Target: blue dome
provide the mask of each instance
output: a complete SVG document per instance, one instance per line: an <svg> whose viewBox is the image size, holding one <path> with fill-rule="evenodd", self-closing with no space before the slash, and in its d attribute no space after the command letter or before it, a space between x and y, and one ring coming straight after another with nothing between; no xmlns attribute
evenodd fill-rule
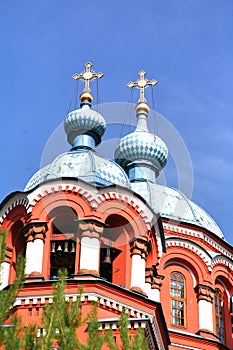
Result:
<svg viewBox="0 0 233 350"><path fill-rule="evenodd" d="M46 180L63 177L78 178L97 186L106 186L114 184L130 187L130 182L125 172L118 164L99 155L95 151L86 149L79 150L60 154L51 164L45 166L34 174L27 184L24 190L26 191L30 190Z"/></svg>
<svg viewBox="0 0 233 350"><path fill-rule="evenodd" d="M139 160L143 160L151 162L159 171L164 168L167 162L168 155L168 151L167 147L163 141L159 137L152 134L144 130L140 130L137 128L134 132L122 138L119 143L115 151L115 161L119 164L125 169L129 163Z"/></svg>
<svg viewBox="0 0 233 350"><path fill-rule="evenodd" d="M211 216L202 208L198 205L187 198L183 193L176 189L156 184L146 181L142 182L135 182L131 184L132 189L137 193L141 195L152 207L155 211L159 213L163 217L177 221L195 225L201 228L207 229L209 231L213 233L222 239L224 239L223 233L217 224Z"/></svg>

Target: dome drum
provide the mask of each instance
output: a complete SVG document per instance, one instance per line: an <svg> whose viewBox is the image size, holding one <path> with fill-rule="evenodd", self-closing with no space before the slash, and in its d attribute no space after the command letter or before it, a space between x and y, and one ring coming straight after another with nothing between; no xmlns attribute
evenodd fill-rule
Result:
<svg viewBox="0 0 233 350"><path fill-rule="evenodd" d="M80 148L83 148L94 149L96 144L98 144L101 142L101 138L95 133L91 131L85 131L83 130L80 135L79 132L74 138L73 135L68 135L71 136L70 140L72 139L71 143L68 139L69 144L70 142L72 145L72 149L70 150L76 150Z"/></svg>
<svg viewBox="0 0 233 350"><path fill-rule="evenodd" d="M158 176L159 172L155 165L154 165L150 162L139 160L128 164L126 168L126 172L128 176L130 181L149 181L153 183L157 182L156 181L156 177Z"/></svg>

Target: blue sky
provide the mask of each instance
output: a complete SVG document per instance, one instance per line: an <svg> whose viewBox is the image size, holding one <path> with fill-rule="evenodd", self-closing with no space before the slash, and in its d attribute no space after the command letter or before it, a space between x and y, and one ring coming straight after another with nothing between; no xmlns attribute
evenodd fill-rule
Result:
<svg viewBox="0 0 233 350"><path fill-rule="evenodd" d="M212 215L221 228L228 242L233 243L232 227L233 201L233 101L232 97L233 87L233 0L185 0L111 1L39 0L0 0L0 33L1 41L0 64L0 86L1 128L0 148L1 160L1 177L0 200L13 191L22 190L33 173L40 167L41 159L45 146L52 134L65 118L75 85L71 77L73 73L80 72L87 61L92 61L96 70L103 71L104 76L99 83L99 95L101 103L119 102L128 103L130 92L126 85L128 81L137 79L137 72L142 68L147 71L147 78L156 78L159 82L154 91L156 110L171 123L185 143L192 161L193 173L193 188L192 199ZM170 155L169 163L164 173L168 185L177 186L176 162ZM158 135L164 139L163 128L158 120ZM135 90L133 102L137 102L137 94Z"/></svg>

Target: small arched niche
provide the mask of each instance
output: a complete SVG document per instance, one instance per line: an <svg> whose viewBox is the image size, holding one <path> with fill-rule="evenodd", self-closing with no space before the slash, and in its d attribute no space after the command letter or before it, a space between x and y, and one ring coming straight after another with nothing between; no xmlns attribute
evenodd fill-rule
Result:
<svg viewBox="0 0 233 350"><path fill-rule="evenodd" d="M52 210L49 215L52 222L51 226L50 245L50 279L56 279L59 269L66 269L68 276L70 276L75 273L75 269L77 232L78 218L77 214L74 209L67 206L61 206Z"/></svg>
<svg viewBox="0 0 233 350"><path fill-rule="evenodd" d="M129 243L134 236L132 227L128 221L122 216L113 214L113 215L108 216L105 222L106 226L104 230L103 235L101 239L100 260L100 276L108 280L108 281L123 287L129 288L130 282L130 277L131 265Z"/></svg>

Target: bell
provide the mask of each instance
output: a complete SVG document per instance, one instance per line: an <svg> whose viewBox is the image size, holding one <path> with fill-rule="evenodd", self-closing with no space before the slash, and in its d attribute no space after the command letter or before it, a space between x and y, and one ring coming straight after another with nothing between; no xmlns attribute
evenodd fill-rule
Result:
<svg viewBox="0 0 233 350"><path fill-rule="evenodd" d="M112 262L110 252L110 248L107 248L106 253L106 255L103 261L103 263L107 264L111 264Z"/></svg>
<svg viewBox="0 0 233 350"><path fill-rule="evenodd" d="M53 243L52 242L51 253L55 253L55 243Z"/></svg>
<svg viewBox="0 0 233 350"><path fill-rule="evenodd" d="M71 253L75 253L75 245L73 241L72 244Z"/></svg>
<svg viewBox="0 0 233 350"><path fill-rule="evenodd" d="M67 253L68 253L68 242L65 242L64 245L64 252Z"/></svg>
<svg viewBox="0 0 233 350"><path fill-rule="evenodd" d="M61 244L59 244L57 249L56 252L58 253L62 253L62 249Z"/></svg>

